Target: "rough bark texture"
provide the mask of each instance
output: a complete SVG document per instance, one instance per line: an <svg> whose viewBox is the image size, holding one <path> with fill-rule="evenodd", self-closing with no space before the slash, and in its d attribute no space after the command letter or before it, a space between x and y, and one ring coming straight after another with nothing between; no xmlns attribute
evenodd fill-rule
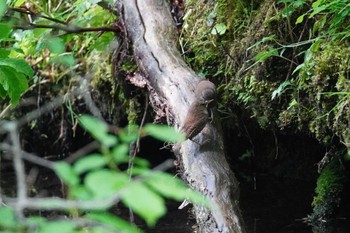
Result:
<svg viewBox="0 0 350 233"><path fill-rule="evenodd" d="M150 92L154 109L160 116L165 116L169 125L173 125L178 129L182 126L188 109L194 98L194 88L200 79L184 62L176 46L177 31L170 13L168 2L163 0L116 0L128 37L133 45L135 59L142 75L135 75L134 79L146 78L145 82ZM225 158L223 140L217 116L212 123L208 123L202 132L194 138L195 142L188 140L174 146L174 151L180 159L184 170L183 177L193 188L208 196L217 207L214 212L199 206L193 207L200 232L229 232L240 233L245 232L242 219L238 205L239 191L238 184Z"/></svg>

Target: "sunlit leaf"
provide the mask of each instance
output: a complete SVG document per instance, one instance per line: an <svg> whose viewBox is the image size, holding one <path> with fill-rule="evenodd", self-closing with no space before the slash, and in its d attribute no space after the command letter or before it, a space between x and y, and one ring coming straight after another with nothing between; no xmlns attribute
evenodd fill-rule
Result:
<svg viewBox="0 0 350 233"><path fill-rule="evenodd" d="M75 186L79 184L79 180L80 180L77 174L72 167L72 166L65 162L56 162L54 168L56 173L63 181L65 183L70 186Z"/></svg>
<svg viewBox="0 0 350 233"><path fill-rule="evenodd" d="M211 34L216 35L221 35L225 34L225 33L227 29L226 25L223 23L218 23L220 24L216 24L213 29L212 28Z"/></svg>
<svg viewBox="0 0 350 233"><path fill-rule="evenodd" d="M299 16L296 21L296 24L302 23L306 14L303 14Z"/></svg>
<svg viewBox="0 0 350 233"><path fill-rule="evenodd" d="M108 134L108 126L106 123L91 116L85 115L84 115L79 118L79 123L97 140L104 145L109 147L115 145L117 142L117 138L113 135Z"/></svg>
<svg viewBox="0 0 350 233"><path fill-rule="evenodd" d="M45 41L44 43L46 46L50 51L50 52L58 54L64 53L65 49L64 43L62 38L54 37L56 38L50 38L46 40Z"/></svg>
<svg viewBox="0 0 350 233"><path fill-rule="evenodd" d="M99 51L103 51L107 49L110 44L113 40L114 38L114 34L112 33L105 33L97 39L94 44L89 47L89 50L93 50L95 49Z"/></svg>
<svg viewBox="0 0 350 233"><path fill-rule="evenodd" d="M109 197L110 197L115 194L130 181L126 174L109 170L99 170L90 173L87 175L84 182L86 186L93 194L95 199L103 199Z"/></svg>
<svg viewBox="0 0 350 233"><path fill-rule="evenodd" d="M105 228L107 229L109 228L113 228L113 232L128 233L141 233L142 231L137 228L126 221L112 214L105 212L92 212L85 215L85 218L98 222L106 226Z"/></svg>
<svg viewBox="0 0 350 233"><path fill-rule="evenodd" d="M176 199L174 200L180 201L184 200L187 196L187 194L188 186L184 184L185 183L181 180L169 174L159 172L155 172L145 179L146 183L163 196L169 198Z"/></svg>
<svg viewBox="0 0 350 233"><path fill-rule="evenodd" d="M127 162L129 158L128 157L129 149L129 145L127 144L122 144L118 145L112 149L112 155L115 162L120 163Z"/></svg>
<svg viewBox="0 0 350 233"><path fill-rule="evenodd" d="M0 69L2 65L3 66L8 66L13 68L16 72L21 73L22 73L27 76L31 77L34 75L34 71L33 70L30 66L24 59L12 58L0 58Z"/></svg>
<svg viewBox="0 0 350 233"><path fill-rule="evenodd" d="M184 140L184 135L179 132L178 132L172 127L165 125L147 124L143 129L144 132L149 135L157 139L174 143Z"/></svg>
<svg viewBox="0 0 350 233"><path fill-rule="evenodd" d="M11 103L12 105L16 105L19 101L20 97L23 92L27 90L28 86L28 82L26 78L23 74L17 72L16 70L9 66L4 65L1 65L1 58L0 60L0 84L1 88L0 93L1 97L8 96L10 97Z"/></svg>
<svg viewBox="0 0 350 233"><path fill-rule="evenodd" d="M61 54L57 56L52 57L52 62L55 63L60 64L65 66L70 67L74 66L76 63L76 62L73 55L70 53L63 53L65 54Z"/></svg>
<svg viewBox="0 0 350 233"><path fill-rule="evenodd" d="M85 156L77 161L74 165L74 170L77 174L81 174L88 171L104 167L107 163L107 161L105 157L104 157L100 154L93 154Z"/></svg>
<svg viewBox="0 0 350 233"><path fill-rule="evenodd" d="M15 227L17 225L17 221L16 219L14 210L10 208L6 207L0 207L0 228L3 227Z"/></svg>
<svg viewBox="0 0 350 233"><path fill-rule="evenodd" d="M40 226L38 231L35 232L42 233L73 233L75 228L75 225L70 221L57 221L55 222L46 222Z"/></svg>
<svg viewBox="0 0 350 233"><path fill-rule="evenodd" d="M139 182L134 182L126 187L125 189L121 190L121 195L123 203L144 219L149 226L154 226L157 220L166 213L166 210L164 201L159 195L143 184Z"/></svg>

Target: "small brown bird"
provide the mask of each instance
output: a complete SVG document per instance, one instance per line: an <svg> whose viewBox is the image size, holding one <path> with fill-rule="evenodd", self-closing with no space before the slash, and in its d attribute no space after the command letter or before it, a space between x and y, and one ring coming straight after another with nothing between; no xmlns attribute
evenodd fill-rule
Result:
<svg viewBox="0 0 350 233"><path fill-rule="evenodd" d="M216 85L208 80L201 80L201 82L200 80L196 86L195 91L195 93L196 99L202 102L206 103L207 107L210 108L214 107L216 102Z"/></svg>
<svg viewBox="0 0 350 233"><path fill-rule="evenodd" d="M190 106L183 125L182 127L182 131L187 139L191 139L190 140L200 133L206 125L209 120L209 116L207 107L205 103L201 101L195 100Z"/></svg>

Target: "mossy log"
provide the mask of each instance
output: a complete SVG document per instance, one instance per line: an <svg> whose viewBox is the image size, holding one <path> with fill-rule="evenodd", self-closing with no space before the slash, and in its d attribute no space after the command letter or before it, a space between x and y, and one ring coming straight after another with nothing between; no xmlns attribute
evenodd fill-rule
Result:
<svg viewBox="0 0 350 233"><path fill-rule="evenodd" d="M125 28L125 32L132 45L134 56L139 69L136 75L128 78L136 85L144 85L150 92L152 106L159 117L165 117L169 125L174 125L178 130L182 125L190 105L194 100L194 88L200 79L186 64L182 59L176 45L177 37L177 31L171 15L168 1L160 0L116 0L115 2L121 14L121 21ZM200 232L227 232L242 233L246 232L238 204L239 192L238 183L225 158L222 134L220 127L220 122L217 117L212 123L208 123L201 133L195 137L196 142L187 140L173 147L180 159L183 170L183 177L188 184L205 195L213 202L217 209L212 211L199 206L194 206L194 211Z"/></svg>

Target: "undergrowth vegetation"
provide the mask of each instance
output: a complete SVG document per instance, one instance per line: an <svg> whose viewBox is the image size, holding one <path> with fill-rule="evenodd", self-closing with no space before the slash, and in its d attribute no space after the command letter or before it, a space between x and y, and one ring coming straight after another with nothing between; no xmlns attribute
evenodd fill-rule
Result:
<svg viewBox="0 0 350 233"><path fill-rule="evenodd" d="M232 1L221 0L219 1L187 1L189 11L182 32L182 45L188 45L189 49L184 49L184 55L194 69L216 83L220 84L221 102L219 108L223 119L237 119L241 117L254 121L263 130L279 131L283 134L304 134L316 138L322 145L336 147L341 158L347 160L344 151L348 151L350 144L349 126L350 122L350 50L350 4L345 0L296 0L283 0L275 1L269 0L261 2L249 1L232 3ZM321 173L318 186L333 181L325 181L330 177ZM217 24L226 29L220 33L211 33ZM237 122L225 121L231 128L240 127ZM318 205L323 201L314 201L314 211L318 211ZM315 200L322 200L320 192L316 190ZM205 38L198 37L193 32L204 32ZM340 198L342 192L337 192L333 197ZM345 169L339 163L336 169ZM197 15L205 15L199 21Z"/></svg>

